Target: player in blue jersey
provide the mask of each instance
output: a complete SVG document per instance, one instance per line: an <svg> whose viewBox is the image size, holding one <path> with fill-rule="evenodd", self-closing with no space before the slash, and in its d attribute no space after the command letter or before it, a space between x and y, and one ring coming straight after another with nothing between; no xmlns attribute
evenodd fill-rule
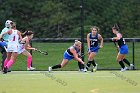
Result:
<svg viewBox="0 0 140 93"><path fill-rule="evenodd" d="M117 40L118 44L119 52L117 56L117 60L122 68L121 67L121 72L125 71L127 68L127 66L126 68L123 62L125 62L129 67L130 65L130 69L132 69L133 65L134 64L130 64L130 63L125 57L126 54L128 54L128 47L125 42L125 40L122 35L119 31L119 28L117 27L112 27L112 32L117 36L112 38L112 39L115 43Z"/></svg>
<svg viewBox="0 0 140 93"><path fill-rule="evenodd" d="M76 39L74 45L70 47L64 52L64 56L62 61L61 64L56 65L48 68L49 73L51 71L53 70L51 69L55 69L64 67L69 61L73 59L76 60L82 64L84 64L84 61L83 63L82 59L79 58L78 55L80 53L81 49L81 42L77 40Z"/></svg>
<svg viewBox="0 0 140 93"><path fill-rule="evenodd" d="M103 40L102 36L97 32L99 32L99 28L97 26L93 26L92 28L91 26L91 31L88 35L87 33L87 38L88 52L88 62L85 69L84 70L85 72L89 69L91 64L93 65L92 73L94 70L94 73L97 69L97 65L94 60L95 55L97 54L99 49L103 47ZM98 45L98 43L100 40L100 45Z"/></svg>
<svg viewBox="0 0 140 93"><path fill-rule="evenodd" d="M7 47L8 39L9 35L7 34L5 34L0 42L0 48L2 55L2 70L4 66L4 61L6 58L6 52L5 47ZM1 35L11 29L11 24L9 23L13 22L11 20L7 20L5 23L5 28L2 30L0 35Z"/></svg>

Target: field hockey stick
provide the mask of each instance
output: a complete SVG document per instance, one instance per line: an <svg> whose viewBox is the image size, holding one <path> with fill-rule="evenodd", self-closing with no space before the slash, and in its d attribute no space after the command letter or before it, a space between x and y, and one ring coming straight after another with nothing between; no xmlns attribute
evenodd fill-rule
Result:
<svg viewBox="0 0 140 93"><path fill-rule="evenodd" d="M48 55L48 52L46 51L42 51L38 49L36 50L34 50L42 54L47 55Z"/></svg>
<svg viewBox="0 0 140 93"><path fill-rule="evenodd" d="M5 45L4 48L7 53L7 49Z"/></svg>
<svg viewBox="0 0 140 93"><path fill-rule="evenodd" d="M27 43L23 41L19 41L19 44L24 44Z"/></svg>

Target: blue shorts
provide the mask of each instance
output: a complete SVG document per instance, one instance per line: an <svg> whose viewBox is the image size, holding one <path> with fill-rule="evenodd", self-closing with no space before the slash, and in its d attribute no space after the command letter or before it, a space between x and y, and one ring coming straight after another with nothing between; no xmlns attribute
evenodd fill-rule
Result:
<svg viewBox="0 0 140 93"><path fill-rule="evenodd" d="M4 45L6 48L7 44L5 42L1 42L0 40L0 47L3 48L4 48Z"/></svg>
<svg viewBox="0 0 140 93"><path fill-rule="evenodd" d="M68 54L66 50L64 53L64 59L72 60L74 57Z"/></svg>
<svg viewBox="0 0 140 93"><path fill-rule="evenodd" d="M126 45L124 45L120 47L120 54L128 54L128 46Z"/></svg>
<svg viewBox="0 0 140 93"><path fill-rule="evenodd" d="M99 46L95 47L90 47L90 51L93 52L94 52L98 53L99 47Z"/></svg>
<svg viewBox="0 0 140 93"><path fill-rule="evenodd" d="M3 48L7 46L8 45L4 42L1 42L0 40L0 51L1 53L6 52L5 48Z"/></svg>

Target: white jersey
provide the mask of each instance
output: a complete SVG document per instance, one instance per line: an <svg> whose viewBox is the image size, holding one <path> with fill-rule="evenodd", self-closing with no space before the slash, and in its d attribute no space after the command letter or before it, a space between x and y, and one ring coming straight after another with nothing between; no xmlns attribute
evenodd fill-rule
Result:
<svg viewBox="0 0 140 93"><path fill-rule="evenodd" d="M13 34L9 35L8 41L7 52L18 52L19 39L18 30L16 30L12 29L12 33Z"/></svg>
<svg viewBox="0 0 140 93"><path fill-rule="evenodd" d="M19 43L18 52L18 54L20 54L24 52L26 50L25 45L25 44ZM28 37L24 37L22 40L28 39ZM26 43L26 41L24 42Z"/></svg>
<svg viewBox="0 0 140 93"><path fill-rule="evenodd" d="M20 54L25 51L25 47L24 44L19 44L18 49L18 54Z"/></svg>

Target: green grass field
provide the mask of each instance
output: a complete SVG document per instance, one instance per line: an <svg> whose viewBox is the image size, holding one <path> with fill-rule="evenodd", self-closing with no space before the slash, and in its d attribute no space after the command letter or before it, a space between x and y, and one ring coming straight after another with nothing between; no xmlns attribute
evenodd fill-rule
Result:
<svg viewBox="0 0 140 93"><path fill-rule="evenodd" d="M128 71L124 72L114 71L98 71L94 73L90 72L84 73L76 71L55 71L51 73L49 73L46 71L30 71L32 72L26 71L11 71L13 72L6 74L2 74L0 71L0 93L139 93L140 83L140 78L139 80L140 75L140 71Z"/></svg>
<svg viewBox="0 0 140 93"><path fill-rule="evenodd" d="M33 42L33 47L39 48L39 49L48 51L49 55L47 56L45 56L36 52L33 52L33 67L34 65L37 69L38 70L47 70L48 66L51 66L57 64L61 62L63 58L63 54L66 49L74 43L37 43ZM113 43L106 43L105 41L104 46L102 49L100 49L96 57L95 56L95 60L98 64L98 68L101 69L109 69L113 68L120 69L120 67L116 61L117 52L115 48ZM26 58L23 58L23 56L19 56L19 57L13 69L16 70L25 70L26 68ZM140 52L140 43L138 42L136 42L135 47L135 67L138 69L140 69L140 61L139 63L140 57L138 55ZM58 70L78 70L77 62L72 60L73 61L70 61L68 65L65 67ZM132 64L132 43L128 43L129 49L129 53L126 57ZM86 53L87 48L87 44L85 42L85 55L87 52ZM85 62L87 62L87 54L85 57Z"/></svg>
<svg viewBox="0 0 140 93"><path fill-rule="evenodd" d="M33 66L36 67L37 70L47 70L49 65L50 66L60 63L62 63L61 62L63 58L63 54L66 49L74 43L45 43L33 42L33 47L48 51L49 55L47 56L41 54L37 52L33 52ZM105 41L104 46L102 49L100 49L96 57L95 58L96 63L97 62L99 70L100 69L120 69L120 67L118 63L116 61L117 52L115 48L113 43L106 43ZM17 60L16 63L12 66L12 70L25 70L27 69L26 64L27 64L26 59L27 58L22 55L19 55ZM135 67L136 69L140 69L140 61L139 63L140 57L139 58L140 51L140 43L138 42L136 42L135 45ZM70 61L68 65L65 67L61 69L57 69L60 70L78 70L78 67L77 62L72 60L73 61ZM126 57L132 64L132 42L127 42L127 43L129 47L129 53ZM85 42L85 55L87 52L86 53L87 48L87 44ZM87 62L87 54L85 57L85 62Z"/></svg>

